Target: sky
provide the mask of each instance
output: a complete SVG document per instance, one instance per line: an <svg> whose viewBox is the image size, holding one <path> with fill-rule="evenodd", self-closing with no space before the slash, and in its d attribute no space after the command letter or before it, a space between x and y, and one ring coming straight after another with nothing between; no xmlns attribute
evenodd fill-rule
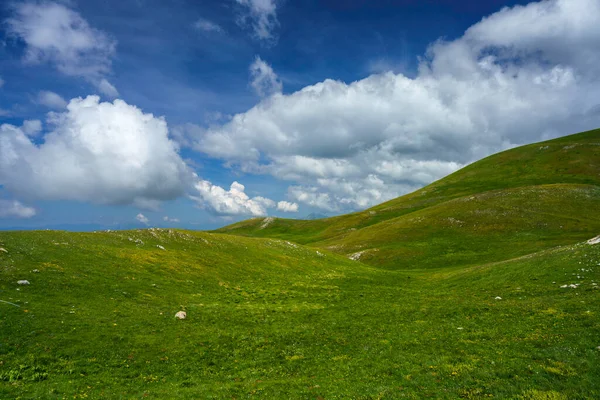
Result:
<svg viewBox="0 0 600 400"><path fill-rule="evenodd" d="M600 127L600 0L545 0L537 2L492 0L205 0L1 1L0 6L0 229L117 229L149 226L211 229L247 218L266 216L303 218L310 214L335 215L363 209L416 190L483 157L509 148Z"/></svg>

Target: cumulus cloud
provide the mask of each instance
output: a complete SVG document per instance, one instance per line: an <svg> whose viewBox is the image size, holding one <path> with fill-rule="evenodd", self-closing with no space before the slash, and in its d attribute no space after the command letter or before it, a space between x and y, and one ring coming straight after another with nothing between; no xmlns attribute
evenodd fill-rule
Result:
<svg viewBox="0 0 600 400"><path fill-rule="evenodd" d="M273 70L272 67L257 56L254 61L250 66L249 71L250 69L251 80L250 84L257 94L262 97L270 96L276 93L281 93L282 89L282 84L277 75Z"/></svg>
<svg viewBox="0 0 600 400"><path fill-rule="evenodd" d="M34 137L41 133L42 129L42 124L40 120L24 120L21 128L24 133L28 136Z"/></svg>
<svg viewBox="0 0 600 400"><path fill-rule="evenodd" d="M277 9L277 0L236 0L236 2L242 6L245 11L240 20L244 24L251 24L253 31L255 37L267 44L273 44L277 38L273 31L279 24L276 13Z"/></svg>
<svg viewBox="0 0 600 400"><path fill-rule="evenodd" d="M163 221L173 223L179 223L180 221L180 220L176 218L172 218L168 216L164 216L163 219Z"/></svg>
<svg viewBox="0 0 600 400"><path fill-rule="evenodd" d="M268 97L246 112L234 116L226 123L208 128L190 144L195 149L249 173L267 174L295 182L288 194L292 200L329 210L365 207L420 187L486 155L521 144L593 128L599 126L600 78L600 3L595 0L547 0L527 5L503 9L469 28L462 37L452 41L440 40L432 44L421 59L417 76L410 78L400 73L375 74L351 84L327 79L288 95L278 94Z"/></svg>
<svg viewBox="0 0 600 400"><path fill-rule="evenodd" d="M299 207L297 203L294 203L285 201L281 201L277 203L277 210L285 212L298 212Z"/></svg>
<svg viewBox="0 0 600 400"><path fill-rule="evenodd" d="M8 200L0 199L0 218L30 218L36 215L36 210L33 208L25 206L17 200Z"/></svg>
<svg viewBox="0 0 600 400"><path fill-rule="evenodd" d="M319 191L319 187L311 186L304 187L300 186L290 186L288 190L288 196L297 201L310 206L330 211L338 211L338 206L334 202L331 195L328 193Z"/></svg>
<svg viewBox="0 0 600 400"><path fill-rule="evenodd" d="M48 114L48 123L51 128L41 144L34 143L21 128L6 124L0 125L0 182L6 189L22 198L35 198L53 200L72 200L106 204L156 205L161 201L173 199L183 195L190 179L188 168L178 154L176 144L168 138L168 130L165 120L143 112L139 109L120 100L112 102L100 102L96 95L71 100L65 112Z"/></svg>
<svg viewBox="0 0 600 400"><path fill-rule="evenodd" d="M230 189L226 190L219 186L215 185L208 181L199 179L194 186L198 194L197 196L189 196L201 206L217 214L226 215L243 215L262 216L267 215L267 208L271 208L275 207L275 202L269 199L262 197L258 197L250 198L245 192L245 186L235 181L231 184Z"/></svg>
<svg viewBox="0 0 600 400"><path fill-rule="evenodd" d="M56 93L49 91L40 91L37 96L37 103L45 106L51 109L57 110L61 110L66 108L67 104L66 100Z"/></svg>
<svg viewBox="0 0 600 400"><path fill-rule="evenodd" d="M48 1L26 1L12 5L12 16L5 21L9 35L16 37L23 41L25 45L25 61L29 63L36 63L47 62L54 65L61 73L70 76L82 77L97 85L101 85L103 76L110 72L111 66L111 60L115 52L116 42L105 33L90 26L88 22L77 12L60 3Z"/></svg>
<svg viewBox="0 0 600 400"><path fill-rule="evenodd" d="M199 18L193 25L194 28L201 31L209 33L221 33L223 32L223 28L219 25L211 21L204 18Z"/></svg>
<svg viewBox="0 0 600 400"><path fill-rule="evenodd" d="M97 86L99 91L110 98L115 98L119 96L119 93L115 86L114 86L107 80L103 78L104 79L101 79Z"/></svg>
<svg viewBox="0 0 600 400"><path fill-rule="evenodd" d="M136 220L139 222L146 225L149 225L149 219L141 213L139 213L138 215L137 213Z"/></svg>

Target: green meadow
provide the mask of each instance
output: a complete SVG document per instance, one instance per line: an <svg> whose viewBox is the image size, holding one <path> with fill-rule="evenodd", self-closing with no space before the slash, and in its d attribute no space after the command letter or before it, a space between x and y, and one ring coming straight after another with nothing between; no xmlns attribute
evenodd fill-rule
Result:
<svg viewBox="0 0 600 400"><path fill-rule="evenodd" d="M600 234L600 134L598 130L509 150L482 160L420 190L361 212L315 221L256 218L210 232L161 229L83 233L51 231L0 233L0 399L424 399L487 399L560 400L600 398L600 244L587 241ZM185 321L174 318L178 310L188 313Z"/></svg>

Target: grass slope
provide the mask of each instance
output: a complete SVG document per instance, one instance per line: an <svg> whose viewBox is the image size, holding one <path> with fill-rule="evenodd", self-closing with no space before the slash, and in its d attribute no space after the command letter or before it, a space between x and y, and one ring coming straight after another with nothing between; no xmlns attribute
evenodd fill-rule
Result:
<svg viewBox="0 0 600 400"><path fill-rule="evenodd" d="M359 253L362 261L378 267L395 268L438 266L459 264L469 260L476 262L502 258L505 253L509 257L525 254L559 244L573 243L597 232L600 220L592 210L600 209L600 129L513 149L491 156L470 165L420 190L361 212L320 220L308 221L281 219L252 219L222 228L218 232L247 236L280 238L327 249L346 255ZM524 246L514 246L529 238L536 238ZM436 252L442 254L456 253L443 258L436 257ZM472 258L472 254L481 254L480 258Z"/></svg>
<svg viewBox="0 0 600 400"><path fill-rule="evenodd" d="M0 232L0 399L144 398L387 399L407 398L472 399L491 398L532 400L600 399L600 246L583 242L600 232L600 131L594 131L503 152L467 167L419 191L359 213L316 221L252 219L211 233L151 229L134 231L86 233L45 232ZM173 315L183 309L189 314L187 320L177 321ZM32 284L17 285L24 278Z"/></svg>
<svg viewBox="0 0 600 400"><path fill-rule="evenodd" d="M408 272L375 269L333 254L280 241L168 230L100 233L22 232L0 233L1 261L0 299L19 305L0 304L0 398L157 398L278 398L335 399L458 398L567 399L600 397L600 317L600 289L600 245L581 244L556 248L501 263ZM188 319L179 322L172 317L181 309L188 311ZM28 279L32 285L16 286L18 279ZM560 288L568 284L580 285L575 288Z"/></svg>

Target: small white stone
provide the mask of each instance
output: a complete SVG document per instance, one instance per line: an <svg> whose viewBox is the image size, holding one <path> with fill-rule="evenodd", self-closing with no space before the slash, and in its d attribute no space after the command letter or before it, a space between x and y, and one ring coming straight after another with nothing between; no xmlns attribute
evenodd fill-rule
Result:
<svg viewBox="0 0 600 400"><path fill-rule="evenodd" d="M16 284L21 285L30 285L30 282L27 280L20 280L16 282L18 283Z"/></svg>
<svg viewBox="0 0 600 400"><path fill-rule="evenodd" d="M590 245L599 244L600 242L600 235L599 235L587 241L588 244Z"/></svg>
<svg viewBox="0 0 600 400"><path fill-rule="evenodd" d="M495 297L495 300L501 300L503 299L499 296Z"/></svg>
<svg viewBox="0 0 600 400"><path fill-rule="evenodd" d="M163 246L159 245L156 246L156 247L162 250L166 250L165 249Z"/></svg>
<svg viewBox="0 0 600 400"><path fill-rule="evenodd" d="M184 311L180 311L176 313L175 316L176 319L180 319L181 320L186 319L187 315L188 314Z"/></svg>

